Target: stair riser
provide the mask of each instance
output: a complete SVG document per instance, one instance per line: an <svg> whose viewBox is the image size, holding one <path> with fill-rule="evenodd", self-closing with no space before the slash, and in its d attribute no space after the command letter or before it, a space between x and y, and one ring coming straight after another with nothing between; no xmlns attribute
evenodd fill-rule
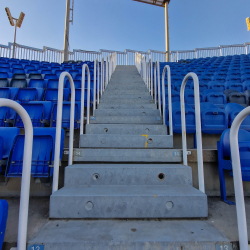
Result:
<svg viewBox="0 0 250 250"><path fill-rule="evenodd" d="M173 148L173 140L172 136L160 136L154 135L150 136L142 135L119 135L121 136L113 135L87 135L85 134L80 136L80 147L83 148L138 148L142 148L140 149L147 148Z"/></svg>
<svg viewBox="0 0 250 250"><path fill-rule="evenodd" d="M150 95L149 91L147 90L134 90L114 89L112 90L106 89L103 95L103 96L107 94L111 94L112 92L112 94L125 95L136 94L143 95L147 96Z"/></svg>
<svg viewBox="0 0 250 250"><path fill-rule="evenodd" d="M123 100L119 99L104 99L106 100L101 99L100 102L100 103L117 104L146 104L155 103L154 100L152 100L151 98L147 100L139 99L121 99Z"/></svg>
<svg viewBox="0 0 250 250"><path fill-rule="evenodd" d="M64 186L67 188L78 188L89 185L93 186L94 185L98 186L103 185L155 185L164 186L168 185L192 186L192 173L190 167L178 167L181 165L173 165L173 167L167 167L163 165L158 166L158 164L146 166L147 165L132 166L124 164L112 164L108 165L108 167L96 164L86 165L90 167L78 165L71 166L65 168L65 177Z"/></svg>
<svg viewBox="0 0 250 250"><path fill-rule="evenodd" d="M119 135L123 134L130 135L139 135L143 134L154 135L167 135L167 127L162 125L145 125L119 124L116 125L112 124L87 124L86 127L86 134L105 134L103 135L110 134L114 134Z"/></svg>
<svg viewBox="0 0 250 250"><path fill-rule="evenodd" d="M124 101L124 100L128 101L126 100L143 100L147 101L148 100L152 100L152 97L148 94L147 96L143 95L132 94L130 95L115 95L110 93L112 92L109 92L109 93L104 96L103 96L101 100L105 101L103 102L109 101L113 101L111 102L118 100Z"/></svg>
<svg viewBox="0 0 250 250"><path fill-rule="evenodd" d="M74 154L73 161L78 162L98 162L102 163L106 162L111 163L109 162L119 163L126 162L131 163L129 162L136 163L152 163L156 162L161 163L174 162L178 162L178 163L182 162L182 150L174 149L167 149L169 150L161 149L87 149L89 148L83 149L74 149Z"/></svg>
<svg viewBox="0 0 250 250"><path fill-rule="evenodd" d="M98 104L98 109L157 109L157 108L156 104L152 103L153 104L120 104L116 103L118 104L110 103L102 103Z"/></svg>
<svg viewBox="0 0 250 250"><path fill-rule="evenodd" d="M201 197L189 196L157 196L157 193L153 196L121 196L99 196L97 194L94 196L67 196L55 197L52 195L50 199L50 218L59 219L74 219L97 218L104 218L108 219L121 218L202 218L207 217L208 213L207 208L207 199L205 196ZM169 211L165 206L172 202L173 206ZM85 207L92 203L93 205L92 210L88 210Z"/></svg>
<svg viewBox="0 0 250 250"><path fill-rule="evenodd" d="M91 117L90 119L90 123L93 124L162 124L162 117L148 116L105 116L99 116L97 117Z"/></svg>
<svg viewBox="0 0 250 250"><path fill-rule="evenodd" d="M107 89L105 89L110 91L115 90L138 90L143 92L148 91L145 85L143 84L138 85L124 84L125 85L120 84L120 85L115 84L111 85L112 84L108 85Z"/></svg>
<svg viewBox="0 0 250 250"><path fill-rule="evenodd" d="M94 111L94 115L95 117L104 116L156 116L160 116L160 111L158 110L143 110L141 109L137 110L133 109L129 110L115 109L117 110L112 109L108 110L102 110L98 109Z"/></svg>

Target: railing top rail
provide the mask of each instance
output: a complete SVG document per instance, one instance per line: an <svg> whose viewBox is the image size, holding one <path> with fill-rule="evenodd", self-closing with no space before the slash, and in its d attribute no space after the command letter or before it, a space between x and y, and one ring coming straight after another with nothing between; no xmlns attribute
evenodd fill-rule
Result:
<svg viewBox="0 0 250 250"><path fill-rule="evenodd" d="M166 51L150 50L148 50L147 53L152 53L150 52L157 53L166 54ZM145 52L144 51L144 53L145 53Z"/></svg>
<svg viewBox="0 0 250 250"><path fill-rule="evenodd" d="M196 51L203 50L218 50L221 48L219 47L207 47L203 48L197 48L193 49Z"/></svg>
<svg viewBox="0 0 250 250"><path fill-rule="evenodd" d="M42 53L43 49L36 48L23 45L19 44L16 43L16 46L22 48L33 50L40 51L41 51ZM12 45L15 45L13 43L9 43L9 47L8 45L9 49Z"/></svg>
<svg viewBox="0 0 250 250"><path fill-rule="evenodd" d="M0 47L6 48L10 48L9 47L8 45L4 45L0 44Z"/></svg>
<svg viewBox="0 0 250 250"><path fill-rule="evenodd" d="M79 52L86 53L97 54L101 54L101 52L97 51L90 51L78 49L74 49L73 52Z"/></svg>
<svg viewBox="0 0 250 250"><path fill-rule="evenodd" d="M223 48L236 47L245 47L245 45L243 44L237 44L233 45L221 45L218 47Z"/></svg>

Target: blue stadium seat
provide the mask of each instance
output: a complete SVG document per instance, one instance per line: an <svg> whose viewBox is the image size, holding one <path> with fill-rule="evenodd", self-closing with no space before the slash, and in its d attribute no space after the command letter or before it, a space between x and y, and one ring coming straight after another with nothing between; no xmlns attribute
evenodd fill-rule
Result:
<svg viewBox="0 0 250 250"><path fill-rule="evenodd" d="M0 167L1 173L3 170L3 166L6 166L7 164L7 160L9 156L13 142L16 136L20 134L20 129L18 128L14 128L0 127L0 128L1 148L0 154L1 156L0 161L1 159Z"/></svg>
<svg viewBox="0 0 250 250"><path fill-rule="evenodd" d="M48 101L32 101L28 103L33 104L42 104L44 107L44 111L43 115L42 126L44 126L44 124L48 125L49 127L51 119L52 106L52 102Z"/></svg>
<svg viewBox="0 0 250 250"><path fill-rule="evenodd" d="M246 95L244 94L246 93L241 93L235 90L228 89L224 91L225 96L226 94L227 102L230 103L237 103L246 107L248 104L248 99Z"/></svg>
<svg viewBox="0 0 250 250"><path fill-rule="evenodd" d="M230 145L230 129L228 129L223 132L220 139L217 143L218 156L219 168L220 190L221 190L221 199L228 204L231 205L236 204L226 199L226 190L225 177L224 170L228 170L231 177L233 176L232 165ZM249 149L250 145L250 133L244 130L240 129L238 134L239 148L241 166L242 176L242 180L245 181L250 181L250 169L249 165L250 157L250 153Z"/></svg>
<svg viewBox="0 0 250 250"><path fill-rule="evenodd" d="M9 87L9 82L7 78L0 78L0 88L5 87Z"/></svg>
<svg viewBox="0 0 250 250"><path fill-rule="evenodd" d="M58 98L58 89L47 89L45 93L45 99L46 101L57 102ZM63 100L65 101L69 101L69 93L70 95L69 89L64 89L63 93L64 92Z"/></svg>
<svg viewBox="0 0 250 250"><path fill-rule="evenodd" d="M10 78L9 73L5 72L0 72L0 79L4 78L7 79L5 78Z"/></svg>
<svg viewBox="0 0 250 250"><path fill-rule="evenodd" d="M14 73L12 77L12 79L26 79L27 78L26 74L18 73Z"/></svg>
<svg viewBox="0 0 250 250"><path fill-rule="evenodd" d="M10 82L10 87L22 88L26 88L27 87L27 83L26 79L12 79Z"/></svg>
<svg viewBox="0 0 250 250"><path fill-rule="evenodd" d="M228 117L225 111L219 108L215 105L210 103L202 102L200 105L201 116L201 120L202 132L209 134L221 134L224 130L228 128Z"/></svg>
<svg viewBox="0 0 250 250"><path fill-rule="evenodd" d="M41 101L43 97L43 89L41 88L25 88L23 89L19 89L17 95L16 100L22 102L37 101L35 100Z"/></svg>
<svg viewBox="0 0 250 250"><path fill-rule="evenodd" d="M226 78L221 76L214 76L213 79L214 83L215 82L225 83L226 79L225 81Z"/></svg>
<svg viewBox="0 0 250 250"><path fill-rule="evenodd" d="M4 249L2 248L3 246L4 239L6 227L8 215L8 202L5 200L0 200L0 233L1 231L0 238L0 249Z"/></svg>
<svg viewBox="0 0 250 250"><path fill-rule="evenodd" d="M26 110L29 115L32 122L33 127L41 127L42 125L43 118L44 114L44 106L40 103L23 103L22 105L25 110ZM22 120L18 114L16 117L15 123L15 127L23 128L24 126Z"/></svg>
<svg viewBox="0 0 250 250"><path fill-rule="evenodd" d="M184 94L184 98L185 102L186 103L192 107L193 109L195 105L194 92L194 90L193 89L191 90L185 90ZM202 94L200 92L200 102L204 101L203 100Z"/></svg>
<svg viewBox="0 0 250 250"><path fill-rule="evenodd" d="M29 88L45 88L45 81L42 79L30 79L29 81L28 79L28 84Z"/></svg>
<svg viewBox="0 0 250 250"><path fill-rule="evenodd" d="M47 87L45 88L52 89L58 89L59 81L58 79L51 79L47 80Z"/></svg>
<svg viewBox="0 0 250 250"><path fill-rule="evenodd" d="M0 127L7 127L8 125L6 121L9 114L9 110L11 110L7 107L0 107Z"/></svg>
<svg viewBox="0 0 250 250"><path fill-rule="evenodd" d="M186 104L185 103L185 108L186 126L186 133L188 134L195 133L196 129L195 128L195 111L190 105ZM173 103L172 104L173 125L173 129L174 133L182 133L181 122L181 108L180 102L175 102ZM168 111L167 109L166 116L166 124L168 124Z"/></svg>
<svg viewBox="0 0 250 250"><path fill-rule="evenodd" d="M28 76L29 79L43 79L43 78L42 74L38 73L30 73Z"/></svg>
<svg viewBox="0 0 250 250"><path fill-rule="evenodd" d="M235 118L244 108L242 105L235 103L229 103L224 106L224 109L228 117L228 120L229 128L231 127L233 122ZM250 116L247 116L243 122L242 123L240 127L240 129L244 129L245 130L250 131Z"/></svg>
<svg viewBox="0 0 250 250"><path fill-rule="evenodd" d="M75 89L81 89L81 81L79 80L74 80ZM70 88L70 84L69 80L67 80L65 86L65 88L69 88L70 90L71 86Z"/></svg>
<svg viewBox="0 0 250 250"><path fill-rule="evenodd" d="M227 76L226 78L226 82L227 81L238 83L241 83L241 78L236 76Z"/></svg>
<svg viewBox="0 0 250 250"><path fill-rule="evenodd" d="M69 102L65 102L63 103L62 120L62 128L69 129L70 127L70 111L71 103ZM79 108L78 105L79 104L75 104L74 125L75 130L76 129L79 128L80 106ZM57 104L54 104L52 112L51 123L51 127L56 127L57 117Z"/></svg>
<svg viewBox="0 0 250 250"><path fill-rule="evenodd" d="M81 101L81 89L75 89L75 99L76 103L78 100L78 102ZM87 104L87 89L85 89L84 101L84 105L86 108ZM90 102L90 107L92 107L93 97L93 93L91 89L90 90L90 100L91 104Z"/></svg>
<svg viewBox="0 0 250 250"><path fill-rule="evenodd" d="M53 167L50 167L53 165L54 157L55 138L56 130L55 128L34 128L33 146L32 155L32 160L31 173L33 177L43 178L47 178L52 176L53 172ZM19 135L15 138L8 161L6 169L6 177L21 177L22 173L23 161L24 137L24 135ZM61 135L61 139L60 160L62 157L63 148L64 142L64 131L62 128Z"/></svg>
<svg viewBox="0 0 250 250"><path fill-rule="evenodd" d="M202 94L203 94L203 100L204 102L208 102L216 105L221 108L225 106L224 105L227 103L226 96L222 93L224 92L220 92L210 89L209 90L205 90Z"/></svg>
<svg viewBox="0 0 250 250"><path fill-rule="evenodd" d="M17 68L13 68L12 71L13 74L25 74L26 73L24 69Z"/></svg>
<svg viewBox="0 0 250 250"><path fill-rule="evenodd" d="M180 93L174 90L171 90L171 95L172 103L176 102L180 102ZM168 90L166 87L165 91L165 95L166 109L168 106Z"/></svg>
<svg viewBox="0 0 250 250"><path fill-rule="evenodd" d="M250 74L246 74L241 76L241 80L242 82L249 81L250 81Z"/></svg>
<svg viewBox="0 0 250 250"><path fill-rule="evenodd" d="M225 84L220 82L215 81L211 81L210 83L209 81L209 88L215 91L222 92L224 92L226 88Z"/></svg>
<svg viewBox="0 0 250 250"><path fill-rule="evenodd" d="M58 80L59 79L57 75L55 74L45 74L44 79L53 79Z"/></svg>
<svg viewBox="0 0 250 250"><path fill-rule="evenodd" d="M244 90L243 84L241 83L229 82L227 82L225 83L226 89L230 89L235 90L239 92L243 92Z"/></svg>
<svg viewBox="0 0 250 250"><path fill-rule="evenodd" d="M205 82L200 81L199 84L199 91L202 92L207 89L209 89L209 84Z"/></svg>

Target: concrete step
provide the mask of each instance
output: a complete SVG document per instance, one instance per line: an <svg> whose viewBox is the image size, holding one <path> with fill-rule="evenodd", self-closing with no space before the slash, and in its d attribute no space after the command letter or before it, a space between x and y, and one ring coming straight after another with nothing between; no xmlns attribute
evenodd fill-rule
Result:
<svg viewBox="0 0 250 250"><path fill-rule="evenodd" d="M104 185L148 185L171 186L171 185L178 186L176 185L185 186L192 186L192 172L190 167L178 164L74 164L76 165L69 166L65 168L65 174L64 187L77 188L90 185L95 185L99 186Z"/></svg>
<svg viewBox="0 0 250 250"><path fill-rule="evenodd" d="M143 104L132 104L126 103L128 104L110 103L100 103L96 106L98 106L98 109L157 109L157 107L155 103Z"/></svg>
<svg viewBox="0 0 250 250"><path fill-rule="evenodd" d="M136 84L138 85L132 84L110 84L108 85L106 90L110 90L108 91L115 90L133 90L148 91L146 86L144 85L146 84Z"/></svg>
<svg viewBox="0 0 250 250"><path fill-rule="evenodd" d="M148 95L134 94L130 94L126 95L126 94L119 95L113 94L110 92L102 96L101 101L107 102L106 101L106 100L110 101L114 101L118 100L124 102L122 101L133 100L145 100L145 101L149 100L151 101L152 99L152 95L151 97L148 92Z"/></svg>
<svg viewBox="0 0 250 250"><path fill-rule="evenodd" d="M163 125L148 125L128 124L87 124L86 127L86 134L117 134L138 135L143 135L141 134L150 135L167 135L167 126Z"/></svg>
<svg viewBox="0 0 250 250"><path fill-rule="evenodd" d="M104 103L121 104L146 104L155 103L155 102L151 97L147 100L143 99L112 99L114 98L108 99L104 99L106 100L101 99L100 102L100 103Z"/></svg>
<svg viewBox="0 0 250 250"><path fill-rule="evenodd" d="M158 116L97 116L95 117L90 117L90 123L93 124L162 124L162 117Z"/></svg>
<svg viewBox="0 0 250 250"><path fill-rule="evenodd" d="M169 163L174 162L178 163L182 162L182 150L178 149L117 149L85 148L74 148L74 153L73 162L91 162L95 163L99 162L103 163L106 162L111 163L109 162L120 163L128 162L137 163Z"/></svg>
<svg viewBox="0 0 250 250"><path fill-rule="evenodd" d="M124 134L116 135L108 134L104 135L96 134L98 135L92 134L85 134L80 136L80 140L79 147L82 148L129 148L127 149L139 148L143 149L144 148L165 148L165 149L169 148L173 148L173 136L167 135L128 135Z"/></svg>
<svg viewBox="0 0 250 250"><path fill-rule="evenodd" d="M127 90L123 89L106 89L103 95L103 96L109 93L116 94L121 94L119 95L125 94L123 95L136 94L145 95L149 95L149 91L147 89L143 90L135 89L125 89Z"/></svg>
<svg viewBox="0 0 250 250"><path fill-rule="evenodd" d="M172 220L168 221L164 220L160 221L156 220L82 220L78 221L72 220L67 221L63 220L54 220L49 222L44 225L40 232L36 233L28 242L28 246L39 245L43 245L45 250L108 250L139 250L144 249L157 250L162 249L174 250L178 249L189 250L214 250L223 249L227 245L230 250L231 245L229 240L217 229L209 222L197 220Z"/></svg>
<svg viewBox="0 0 250 250"><path fill-rule="evenodd" d="M106 110L100 109L96 109L94 112L94 116L160 116L160 112L159 110L147 109L149 110L143 109L104 109Z"/></svg>
<svg viewBox="0 0 250 250"><path fill-rule="evenodd" d="M65 187L54 193L50 196L50 218L57 219L70 219L103 218L107 219L122 218L204 218L208 216L207 203L207 196L200 191L190 186L171 186L143 185L117 185L113 186L107 185L101 186L86 186L79 188L67 188Z"/></svg>

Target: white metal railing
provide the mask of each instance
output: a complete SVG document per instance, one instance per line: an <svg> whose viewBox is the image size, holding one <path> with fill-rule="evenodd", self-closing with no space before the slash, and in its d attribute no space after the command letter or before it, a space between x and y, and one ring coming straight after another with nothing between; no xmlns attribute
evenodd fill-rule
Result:
<svg viewBox="0 0 250 250"><path fill-rule="evenodd" d="M74 125L75 103L75 87L74 82L71 75L67 72L62 72L59 79L58 90L57 114L56 131L55 153L54 154L54 167L53 178L52 193L56 192L58 189L59 171L60 157L61 141L62 119L63 103L63 99L64 81L65 77L68 77L70 83L71 91L71 98L70 119L70 124L69 145L69 150L68 165L72 165L73 161L73 147L74 129Z"/></svg>
<svg viewBox="0 0 250 250"><path fill-rule="evenodd" d="M161 102L160 85L160 66L159 61L156 61L154 67L154 90L155 104L157 104L157 95L158 97L158 108L160 111L160 116L161 114ZM157 90L158 87L158 92Z"/></svg>
<svg viewBox="0 0 250 250"><path fill-rule="evenodd" d="M183 82L182 83L180 92L181 110L181 115L182 137L183 159L183 164L187 166L188 165L187 156L190 154L187 150L186 129L185 108L184 95L185 87L187 82L190 77L193 78L194 86L195 111L196 134L197 151L198 165L198 167L199 190L205 193L204 178L203 160L202 143L201 125L200 110L200 100L199 85L199 81L198 76L194 73L188 73L184 78Z"/></svg>
<svg viewBox="0 0 250 250"><path fill-rule="evenodd" d="M102 49L98 51L77 50L73 50L73 52L69 52L69 60L80 61L94 61L96 58L99 62L103 56L105 58L110 56L111 54L116 53L117 57L117 65L136 65L136 58L138 53L145 56L149 56L154 63L154 61L165 62L166 60L166 51L149 50L146 52L126 49L124 52L120 51L106 50ZM194 59L207 57L220 56L235 55L246 54L250 53L250 43L243 43L245 44L229 45L222 45L218 47L201 48L197 48L193 50L187 50L169 51L169 57L171 62L177 62L183 59ZM15 58L22 59L43 61L63 63L63 50L53 49L55 48L44 47L41 49L26 46L18 44L16 44L16 49ZM0 57L11 57L13 49L13 43L9 43L8 46L4 45L0 45Z"/></svg>
<svg viewBox="0 0 250 250"><path fill-rule="evenodd" d="M243 121L250 113L250 107L247 107L238 114L234 120L230 130L230 144L232 164L235 194L236 206L237 217L238 229L240 248L242 250L248 250L248 237L245 206L244 196L241 167L239 150L238 137L238 133L240 126Z"/></svg>
<svg viewBox="0 0 250 250"><path fill-rule="evenodd" d="M97 104L99 104L100 96L100 67L98 59L96 58L94 61L94 85L93 102L93 109L95 112L96 106L96 93L97 95Z"/></svg>
<svg viewBox="0 0 250 250"><path fill-rule="evenodd" d="M164 125L166 125L166 109L165 92L165 76L167 70L168 84L168 102L169 120L169 135L173 135L172 115L172 102L171 85L171 71L169 66L167 65L166 65L163 70L162 77L162 107L163 117Z"/></svg>
<svg viewBox="0 0 250 250"><path fill-rule="evenodd" d="M0 98L0 107L8 107L14 109L18 114L21 118L23 122L25 131L24 149L23 156L23 162L22 177L21 184L20 205L19 212L18 233L17 246L17 250L26 250L27 231L28 221L29 198L30 188L31 166L32 157L33 139L33 128L32 123L30 117L25 109L21 105L14 101L8 99Z"/></svg>

